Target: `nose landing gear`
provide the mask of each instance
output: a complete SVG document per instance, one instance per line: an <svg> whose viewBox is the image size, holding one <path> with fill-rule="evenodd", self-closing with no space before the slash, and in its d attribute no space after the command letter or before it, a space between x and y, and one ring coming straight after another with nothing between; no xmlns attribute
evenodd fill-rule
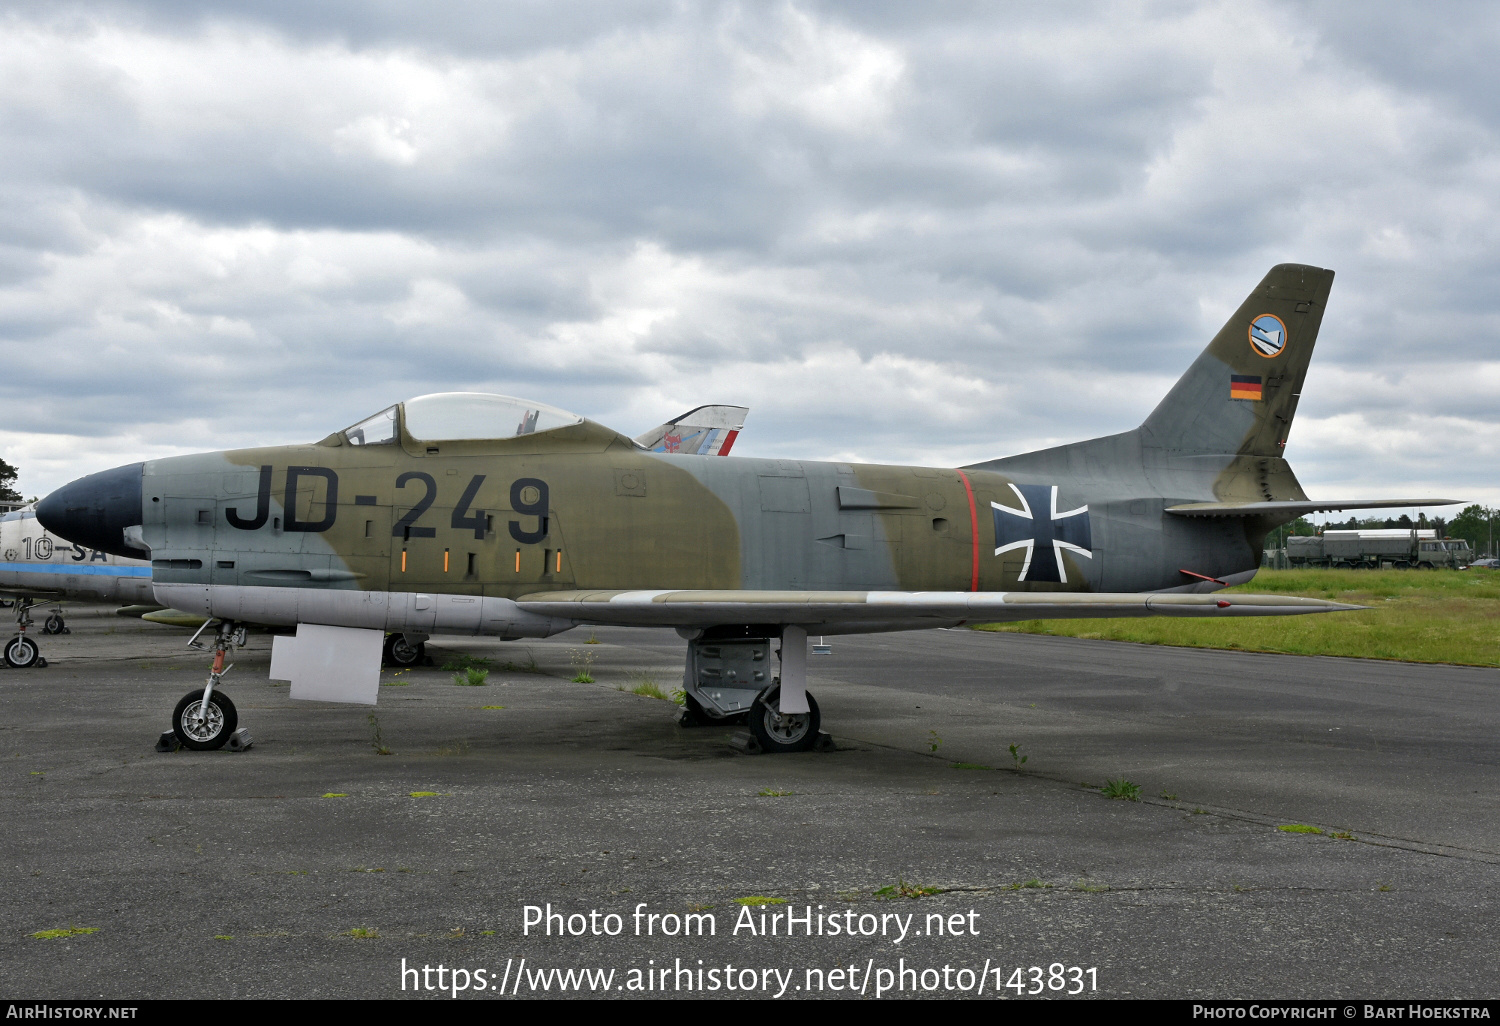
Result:
<svg viewBox="0 0 1500 1026"><path fill-rule="evenodd" d="M4 646L3 659L8 666L15 668L46 667L46 660L40 657L39 649L35 642L26 636L27 629L34 624L30 611L34 600L22 598L15 601L18 634Z"/></svg>
<svg viewBox="0 0 1500 1026"><path fill-rule="evenodd" d="M237 711L232 701L219 688L222 678L234 665L225 665L225 658L247 642L245 627L232 621L224 621L219 624L214 642L214 659L206 685L203 689L189 692L177 704L173 714L171 733L182 747L199 752L220 749L237 734L242 735L232 747L238 750L249 747L248 736L238 728ZM208 621L189 643L189 647L200 649L204 647L196 638L210 625Z"/></svg>

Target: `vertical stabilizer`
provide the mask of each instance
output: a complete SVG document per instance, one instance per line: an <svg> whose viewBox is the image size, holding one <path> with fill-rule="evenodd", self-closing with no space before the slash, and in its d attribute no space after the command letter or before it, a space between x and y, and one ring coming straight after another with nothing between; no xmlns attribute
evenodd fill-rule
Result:
<svg viewBox="0 0 1500 1026"><path fill-rule="evenodd" d="M1285 264L1274 266L1145 421L1140 430L1141 445L1186 453L1214 453L1277 457L1282 456L1332 284L1333 271L1305 265Z"/></svg>

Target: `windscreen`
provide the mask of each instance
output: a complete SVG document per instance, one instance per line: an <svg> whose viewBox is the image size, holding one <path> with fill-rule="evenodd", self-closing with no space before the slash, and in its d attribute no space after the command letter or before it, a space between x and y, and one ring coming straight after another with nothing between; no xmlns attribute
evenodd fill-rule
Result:
<svg viewBox="0 0 1500 1026"><path fill-rule="evenodd" d="M369 445L392 444L396 441L396 407L392 406L344 431L345 439L352 445Z"/></svg>

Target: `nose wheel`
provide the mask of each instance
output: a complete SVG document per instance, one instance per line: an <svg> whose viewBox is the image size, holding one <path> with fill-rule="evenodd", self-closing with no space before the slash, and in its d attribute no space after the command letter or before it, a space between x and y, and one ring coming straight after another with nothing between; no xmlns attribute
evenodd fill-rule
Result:
<svg viewBox="0 0 1500 1026"><path fill-rule="evenodd" d="M173 715L173 732L182 746L191 750L205 751L218 749L226 743L238 726L237 709L226 694L216 691L205 702L202 691L195 690L187 694L178 702Z"/></svg>
<svg viewBox="0 0 1500 1026"><path fill-rule="evenodd" d="M46 665L41 659L38 647L33 641L23 635L13 638L5 647L3 655L6 664L13 668L29 668L39 664Z"/></svg>

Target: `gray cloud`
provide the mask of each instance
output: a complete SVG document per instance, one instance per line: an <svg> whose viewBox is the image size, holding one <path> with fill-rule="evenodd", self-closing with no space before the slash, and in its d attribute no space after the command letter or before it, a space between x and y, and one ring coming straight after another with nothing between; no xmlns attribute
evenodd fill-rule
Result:
<svg viewBox="0 0 1500 1026"><path fill-rule="evenodd" d="M1350 493L1405 482L1500 504L1495 447L1497 178L1495 18L1485 5L1452 5L1436 20L1402 5L1237 3L1013 5L952 4L198 4L5 4L0 25L0 396L10 414L0 444L31 492L142 454L318 437L408 394L465 387L532 395L635 432L702 401L751 404L744 453L958 464L1136 424L1271 264L1291 259L1334 267L1340 275L1289 453L1311 491ZM1433 461L1433 442L1462 449L1463 459Z"/></svg>

